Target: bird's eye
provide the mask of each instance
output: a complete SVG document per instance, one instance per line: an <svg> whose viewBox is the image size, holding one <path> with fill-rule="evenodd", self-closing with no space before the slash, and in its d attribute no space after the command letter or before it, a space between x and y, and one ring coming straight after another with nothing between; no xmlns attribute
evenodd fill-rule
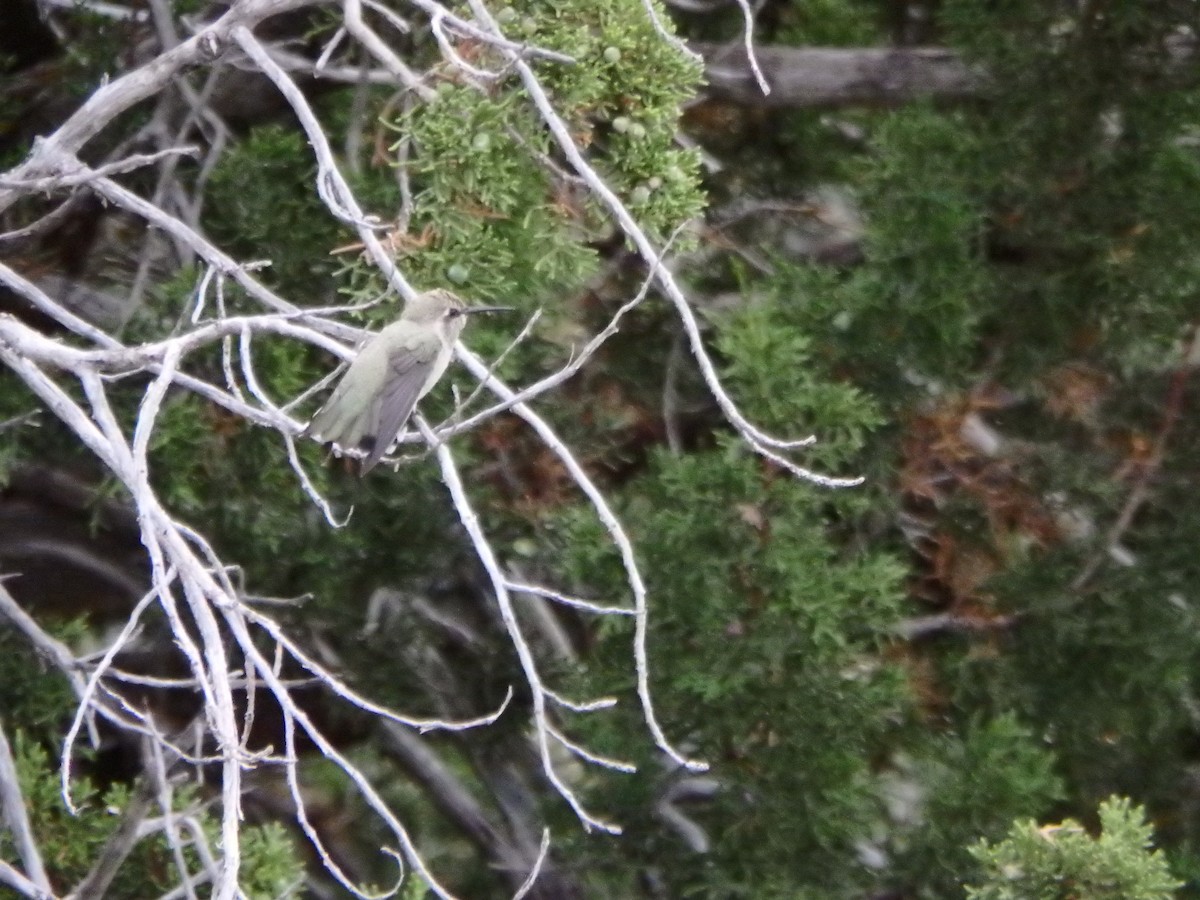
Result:
<svg viewBox="0 0 1200 900"><path fill-rule="evenodd" d="M447 310L446 315L447 318L454 318L458 317L462 315L462 310L460 309L451 307L451 308Z"/></svg>

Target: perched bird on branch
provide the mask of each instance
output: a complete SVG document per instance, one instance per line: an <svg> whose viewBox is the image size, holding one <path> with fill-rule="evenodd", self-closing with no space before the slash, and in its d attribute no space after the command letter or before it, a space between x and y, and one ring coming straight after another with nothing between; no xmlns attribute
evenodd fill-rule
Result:
<svg viewBox="0 0 1200 900"><path fill-rule="evenodd" d="M343 449L360 449L366 452L358 473L363 476L377 464L404 427L417 404L441 378L449 364L455 343L471 314L510 310L506 307L486 306L471 307L450 291L435 289L418 295L406 305L400 318L369 339L363 346L325 405L318 411L304 432L307 436Z"/></svg>

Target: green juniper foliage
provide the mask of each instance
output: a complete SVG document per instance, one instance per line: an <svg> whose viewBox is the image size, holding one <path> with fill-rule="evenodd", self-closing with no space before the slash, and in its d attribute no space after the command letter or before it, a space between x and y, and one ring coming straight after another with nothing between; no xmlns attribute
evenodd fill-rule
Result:
<svg viewBox="0 0 1200 900"><path fill-rule="evenodd" d="M979 716L954 734L944 734L917 757L900 756L893 774L887 781L890 812L899 825L891 841L898 876L910 884L913 896L925 898L956 897L965 874L974 868L968 847L979 838L1001 838L1017 817L1042 814L1065 797L1063 781L1053 770L1057 761L1052 749L1009 713L987 722Z"/></svg>
<svg viewBox="0 0 1200 900"><path fill-rule="evenodd" d="M1024 442L1007 482L1046 502L1046 516L1068 512L1106 528L1128 498L1120 435L1153 435L1162 420L1163 366L1195 294L1197 254L1188 245L1197 213L1196 94L1183 71L1161 78L1154 50L1177 23L1166 4L1116 4L1085 22L1064 5L946 3L945 35L990 72L986 97L953 110L927 103L852 121L865 126L869 154L823 157L832 141L819 118L805 112L772 118L772 132L794 137L765 160L761 142L740 148L737 189L778 197L781 183L798 191L826 179L848 179L866 220L862 264L843 271L795 263L784 246L752 245L773 264L767 275L735 262L702 282L759 294L756 307L712 323L730 389L754 419L785 435L815 431L822 439L812 457L841 472L856 463L874 478L852 499L822 498L836 512L828 537L879 554L892 539L877 523L900 512L896 470L907 425L955 388L994 380L1018 393L1007 409L987 416L1004 434ZM1134 535L1138 564L1104 573L1082 597L1068 589L1097 548L1000 528L1019 508L1001 481L988 505L949 490L935 523L960 535L984 533L999 565L982 599L1018 622L993 636L939 635L902 662L924 708L910 719L895 711L887 761L874 760L881 794L898 781L920 797L908 823L889 822L882 812L840 805L862 772L844 758L843 790L806 803L806 791L790 786L794 818L754 793L709 854L694 857L666 838L651 851L667 884L703 896L798 896L829 875L803 868L814 856L797 849L788 874L771 875L771 844L753 829L759 814L803 848L805 829L836 835L840 826L868 840L878 826L888 861L878 881L921 897L956 897L972 864L966 849L981 836L997 841L1014 817L1089 810L1114 789L1151 800L1184 858L1195 853L1192 818L1178 793L1194 760L1194 618L1188 585L1197 575L1187 536L1196 528L1188 452L1196 433L1189 418L1173 438L1154 507L1140 513ZM746 754L746 779L738 752L715 753L718 773L737 783L796 784L871 743L817 739L785 711L809 674L800 659L776 682L745 611L803 597L794 628L776 623L802 660L820 622L808 608L809 589L835 609L837 592L811 587L840 574L843 557L795 566L793 589L763 589L765 563L748 564L738 511L765 525L772 553L780 525L804 504L785 504L768 516L755 501L724 494L726 467L746 464L733 452L722 459L659 460L624 487L643 553L657 576L651 584L658 647L657 686L682 730L698 742L716 729L731 743L755 733L748 717L760 702L794 744L794 758L775 747ZM1049 376L1065 362L1099 367L1119 378L1094 412L1066 405ZM593 530L567 531L572 576L588 583L619 584ZM819 896L854 896L851 854L842 854L841 888L826 880ZM657 795L630 790L624 805L651 804ZM607 869L616 880L623 848L614 848ZM613 652L628 636L610 628ZM841 621L830 632L848 642ZM819 719L819 701L804 708Z"/></svg>
<svg viewBox="0 0 1200 900"><path fill-rule="evenodd" d="M783 897L804 884L832 891L849 890L861 875L835 863L869 835L880 813L867 762L906 707L897 669L879 662L877 623L896 614L900 568L882 554L838 559L824 539L814 489L767 471L733 440L717 450L681 458L661 455L629 491L623 508L648 573L653 613L652 646L680 650L660 657L655 687L659 706L672 710L672 728L712 762L725 785L715 806L700 814L715 843L706 865L687 866L688 852L671 836L649 831L648 810L631 817L628 811L652 802L645 784L626 788L633 795L620 804L638 835L613 850L646 866L653 859L674 861L662 874L680 895L702 897ZM597 555L597 538L577 526L564 535L574 572L588 583L619 583L607 555ZM606 636L604 656L616 667L627 652L628 632ZM637 724L622 719L616 733L596 735L629 752L621 737ZM800 809L820 810L819 816L792 817Z"/></svg>
<svg viewBox="0 0 1200 900"><path fill-rule="evenodd" d="M1092 838L1081 825L1070 818L1057 825L1040 827L1032 820L1016 823L1005 839L995 844L980 840L970 851L986 868L985 878L966 889L969 900L1147 900L1166 900L1182 885L1172 877L1162 850L1150 850L1153 828L1145 822L1143 809L1133 806L1128 799L1112 797L1099 807L1100 834Z"/></svg>
<svg viewBox="0 0 1200 900"><path fill-rule="evenodd" d="M230 253L241 258L270 260L269 279L279 293L298 305L319 305L325 295L333 295L327 286L314 297L312 288L327 285L338 265L330 254L339 240L340 228L329 216L312 189L317 169L303 136L296 131L273 123L255 128L224 155L214 171L206 195L204 224L207 232Z"/></svg>
<svg viewBox="0 0 1200 900"><path fill-rule="evenodd" d="M447 67L431 102L417 102L393 123L400 141L408 144L415 205L408 235L421 243L407 263L413 279L421 284L443 283L482 299L536 298L575 284L596 266L596 254L589 242L604 239L613 230L609 214L583 187L563 182L552 162L562 156L515 73L503 77L486 93L462 81ZM697 187L697 156L674 143L679 106L694 90L700 73L695 62L663 42L648 19L642 0L604 0L594 3L515 3L497 10L497 20L512 38L571 56L574 65L542 60L534 65L574 142L654 238L663 239L699 211L702 199ZM500 61L484 53L477 63L499 67Z"/></svg>

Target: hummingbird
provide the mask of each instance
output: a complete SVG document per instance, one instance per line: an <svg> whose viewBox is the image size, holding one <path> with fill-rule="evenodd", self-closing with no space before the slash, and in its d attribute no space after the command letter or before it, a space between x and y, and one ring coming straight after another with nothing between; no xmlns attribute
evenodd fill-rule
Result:
<svg viewBox="0 0 1200 900"><path fill-rule="evenodd" d="M448 290L436 289L419 294L406 304L401 317L365 342L325 404L316 414L303 433L323 443L330 443L343 449L358 448L368 452L359 469L360 478L376 466L407 423L417 403L436 385L448 367L455 343L466 324L468 315L512 310L508 307L470 306Z"/></svg>

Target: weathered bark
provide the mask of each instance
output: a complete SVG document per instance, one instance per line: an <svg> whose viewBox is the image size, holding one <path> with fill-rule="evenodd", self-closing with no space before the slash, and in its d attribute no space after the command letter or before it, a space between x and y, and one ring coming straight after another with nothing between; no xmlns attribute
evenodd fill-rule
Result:
<svg viewBox="0 0 1200 900"><path fill-rule="evenodd" d="M756 56L772 91L764 96L751 70L744 48L738 45L696 43L692 45L705 59L709 95L745 104L779 108L805 108L856 105L895 106L923 97L960 99L976 95L986 84L986 75L965 62L954 50L934 47L844 48L756 46Z"/></svg>
<svg viewBox="0 0 1200 900"><path fill-rule="evenodd" d="M752 71L742 43L695 43L690 46L704 57L709 96L741 104L770 108L816 108L860 105L890 107L925 98L953 101L978 96L986 90L992 77L982 67L967 63L957 51L942 47L894 47L836 48L757 45L754 53L771 90L764 96ZM1132 59L1138 72L1172 90L1195 86L1199 74L1195 65L1199 42L1193 33L1181 28L1138 52Z"/></svg>

